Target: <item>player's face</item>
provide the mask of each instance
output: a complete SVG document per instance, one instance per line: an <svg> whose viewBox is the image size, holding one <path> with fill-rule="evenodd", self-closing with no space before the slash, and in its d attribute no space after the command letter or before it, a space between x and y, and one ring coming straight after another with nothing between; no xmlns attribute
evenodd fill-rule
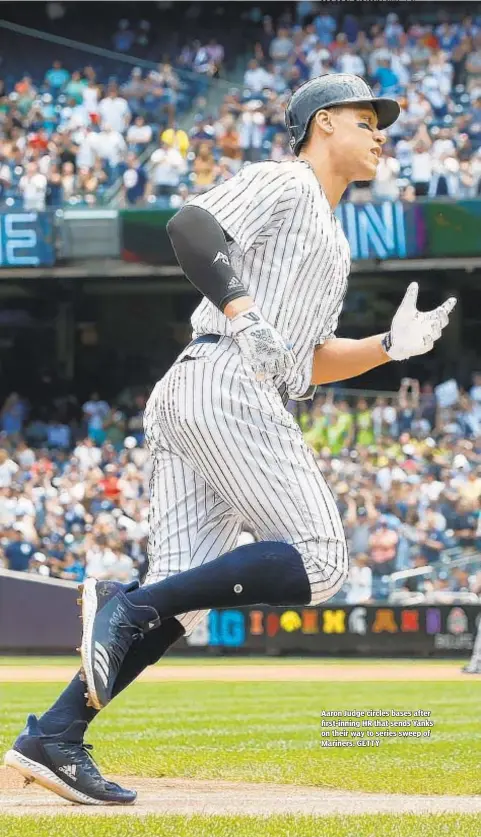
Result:
<svg viewBox="0 0 481 837"><path fill-rule="evenodd" d="M382 147L386 141L386 136L377 127L377 116L373 108L368 106L356 108L343 107L332 111L333 137L335 144L335 152L339 170L348 177L349 182L370 180L374 179L382 152Z"/></svg>

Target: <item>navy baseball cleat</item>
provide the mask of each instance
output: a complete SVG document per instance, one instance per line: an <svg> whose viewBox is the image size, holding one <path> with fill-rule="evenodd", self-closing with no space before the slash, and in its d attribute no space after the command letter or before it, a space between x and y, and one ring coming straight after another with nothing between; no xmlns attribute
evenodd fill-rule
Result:
<svg viewBox="0 0 481 837"><path fill-rule="evenodd" d="M106 604L100 599L101 583L91 577L83 584L82 603L83 633L81 647L82 666L87 686L89 700L96 709L100 710L110 702L116 678L129 649L134 641L143 637L144 633L159 626L160 619L156 610L149 606L138 606L131 604L121 589Z"/></svg>
<svg viewBox="0 0 481 837"><path fill-rule="evenodd" d="M112 598L119 592L127 593L136 589L140 586L138 580L135 580L125 584L119 582L106 580L96 582L98 605L99 610ZM83 593L84 583L79 585L78 589L81 594ZM82 596L77 600L77 604L82 605Z"/></svg>
<svg viewBox="0 0 481 837"><path fill-rule="evenodd" d="M137 795L135 791L125 789L115 783L107 781L100 773L95 763L87 751L92 748L82 742L87 723L79 721L72 723L64 732L53 735L45 735L42 731L35 715L29 715L26 727L15 742L12 749L7 752L4 761L5 765L17 770L26 778L27 783L34 782L68 800L77 803L94 805L131 804L135 802Z"/></svg>

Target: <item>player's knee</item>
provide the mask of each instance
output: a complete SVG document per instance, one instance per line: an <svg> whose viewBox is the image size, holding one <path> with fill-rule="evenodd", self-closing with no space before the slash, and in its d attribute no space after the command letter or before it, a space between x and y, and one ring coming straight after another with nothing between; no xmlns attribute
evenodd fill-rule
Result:
<svg viewBox="0 0 481 837"><path fill-rule="evenodd" d="M207 615L207 611L200 611L191 613L193 612L178 617L179 621L183 626L186 637L192 637L190 644L193 645L197 645L208 644L209 640L209 631Z"/></svg>
<svg viewBox="0 0 481 837"><path fill-rule="evenodd" d="M302 556L311 589L311 598L310 605L316 605L329 599L341 589L347 578L348 572L348 555L346 541L339 539L319 537L296 545Z"/></svg>

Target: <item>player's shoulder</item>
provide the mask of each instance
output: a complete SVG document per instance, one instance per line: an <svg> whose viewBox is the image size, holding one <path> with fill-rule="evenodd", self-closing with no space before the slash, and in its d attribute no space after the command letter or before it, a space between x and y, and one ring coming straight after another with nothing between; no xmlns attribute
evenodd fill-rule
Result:
<svg viewBox="0 0 481 837"><path fill-rule="evenodd" d="M277 183L283 187L290 186L299 188L302 184L306 184L306 188L310 186L308 174L303 165L297 160L277 161L268 160L257 163L245 164L240 170L238 176L251 180L261 181L266 183L273 182Z"/></svg>

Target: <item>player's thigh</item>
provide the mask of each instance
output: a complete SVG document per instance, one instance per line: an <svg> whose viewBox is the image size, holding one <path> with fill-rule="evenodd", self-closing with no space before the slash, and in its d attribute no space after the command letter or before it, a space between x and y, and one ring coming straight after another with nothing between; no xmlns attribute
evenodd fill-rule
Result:
<svg viewBox="0 0 481 837"><path fill-rule="evenodd" d="M151 484L148 557L148 571L143 584L154 583L174 574L202 565L235 548L241 529L241 520L235 512L182 458L166 449L155 450ZM195 611L177 616L188 636L207 615L208 611Z"/></svg>
<svg viewBox="0 0 481 837"><path fill-rule="evenodd" d="M175 365L156 391L155 409L159 426L183 460L239 518L252 524L262 540L283 541L295 545L304 562L311 586L313 604L327 599L341 587L347 573L347 552L342 522L332 494L294 418L285 411L275 388L256 384L246 367L240 368L239 358L227 352L213 359L201 358Z"/></svg>
<svg viewBox="0 0 481 837"><path fill-rule="evenodd" d="M238 358L226 354L214 362L201 358L180 365L173 371L172 382L158 404L167 431L189 464L240 517L250 522L265 539L293 541L307 539L321 534L327 538L344 538L342 524L334 499L294 418L285 411L275 388L258 387L240 366Z"/></svg>
<svg viewBox="0 0 481 837"><path fill-rule="evenodd" d="M241 519L228 503L213 490L199 474L178 455L163 447L159 447L154 452L150 494L148 557L149 567L145 582L149 583L202 564L235 547L241 528Z"/></svg>

